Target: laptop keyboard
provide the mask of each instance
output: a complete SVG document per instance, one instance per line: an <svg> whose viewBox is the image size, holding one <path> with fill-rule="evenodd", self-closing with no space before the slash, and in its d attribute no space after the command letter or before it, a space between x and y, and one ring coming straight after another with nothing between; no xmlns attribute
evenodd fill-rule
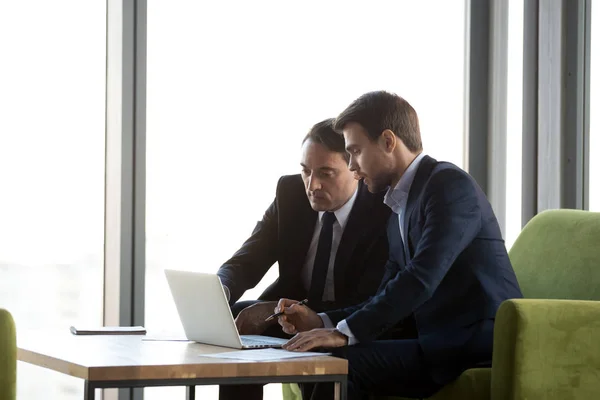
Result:
<svg viewBox="0 0 600 400"><path fill-rule="evenodd" d="M286 339L274 338L265 336L251 335L242 335L241 337L242 345L245 347L255 348L276 347L281 347L281 345L287 341Z"/></svg>

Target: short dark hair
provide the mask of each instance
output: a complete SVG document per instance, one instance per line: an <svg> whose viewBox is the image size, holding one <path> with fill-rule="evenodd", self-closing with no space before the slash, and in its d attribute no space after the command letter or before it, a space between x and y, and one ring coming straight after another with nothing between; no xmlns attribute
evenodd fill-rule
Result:
<svg viewBox="0 0 600 400"><path fill-rule="evenodd" d="M308 140L321 144L329 151L341 153L344 159L348 164L350 155L346 152L344 138L333 129L335 118L329 118L314 125L302 141L302 145Z"/></svg>
<svg viewBox="0 0 600 400"><path fill-rule="evenodd" d="M354 122L360 124L367 132L371 140L375 140L387 129L393 131L403 142L410 151L415 152L422 150L422 144L417 113L407 101L398 95L384 91L375 91L364 94L352 102L335 120L334 129L340 133L348 123Z"/></svg>

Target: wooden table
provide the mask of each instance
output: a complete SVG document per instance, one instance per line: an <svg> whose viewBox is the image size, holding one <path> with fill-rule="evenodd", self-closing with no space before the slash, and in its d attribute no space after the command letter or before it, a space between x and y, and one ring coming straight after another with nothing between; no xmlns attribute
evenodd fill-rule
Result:
<svg viewBox="0 0 600 400"><path fill-rule="evenodd" d="M204 354L238 350L190 342L160 341L141 340L145 336L133 335L75 336L67 332L52 332L36 331L18 334L18 360L43 367L85 380L84 400L93 400L96 388L126 388L156 386L187 386L187 399L193 400L195 396L194 386L201 385L277 383L296 382L335 382L335 399L346 400L347 360L326 356L257 362L203 357Z"/></svg>

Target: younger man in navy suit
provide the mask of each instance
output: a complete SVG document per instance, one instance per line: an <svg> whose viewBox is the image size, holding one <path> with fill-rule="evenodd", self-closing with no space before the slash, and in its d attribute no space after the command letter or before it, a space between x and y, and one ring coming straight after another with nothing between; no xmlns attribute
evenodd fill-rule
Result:
<svg viewBox="0 0 600 400"><path fill-rule="evenodd" d="M494 318L500 303L506 299L523 297L507 254L497 220L485 195L471 176L453 164L437 161L423 153L417 114L407 101L394 94L380 91L368 93L360 97L337 117L335 129L343 133L346 148L350 156L349 166L364 182L372 193L388 190L383 201L393 212L388 222L389 259L384 277L376 295L362 304L319 314L304 306L293 306L294 300L281 299L275 311L285 309L285 315L278 320L284 331L297 334L284 347L289 350L306 351L319 347L342 348L338 352L349 360L349 399L362 399L371 392L410 397L428 397L461 374L466 368L491 364ZM413 318L417 328L417 335L414 339L376 340L380 335L395 325ZM313 393L313 398L331 398L330 388L322 386Z"/></svg>

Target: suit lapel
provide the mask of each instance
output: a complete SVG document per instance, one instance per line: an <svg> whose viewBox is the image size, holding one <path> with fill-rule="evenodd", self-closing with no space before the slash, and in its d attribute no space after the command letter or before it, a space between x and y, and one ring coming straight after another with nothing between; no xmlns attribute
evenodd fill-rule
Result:
<svg viewBox="0 0 600 400"><path fill-rule="evenodd" d="M369 197L367 188L361 180L358 185L358 191L356 199L348 218L344 231L342 235L336 255L334 266L334 276L335 298L338 299L349 295L344 292L345 288L346 268L352 255L353 251L360 239L366 232L365 228L369 226L367 221L368 211L372 206L373 196Z"/></svg>
<svg viewBox="0 0 600 400"><path fill-rule="evenodd" d="M293 234L294 239L291 241L288 254L286 255L290 265L292 265L294 279L300 279L301 271L305 263L308 251L313 235L317 220L318 212L313 210L305 195L305 201L302 206L298 207L297 213L295 217L295 230Z"/></svg>
<svg viewBox="0 0 600 400"><path fill-rule="evenodd" d="M437 164L436 160L426 155L422 159L410 188L403 222L404 246L405 256L408 262L412 256L409 250L409 244L408 246L409 237L410 219L413 212L419 196L423 189L423 187L429 176L433 167Z"/></svg>

